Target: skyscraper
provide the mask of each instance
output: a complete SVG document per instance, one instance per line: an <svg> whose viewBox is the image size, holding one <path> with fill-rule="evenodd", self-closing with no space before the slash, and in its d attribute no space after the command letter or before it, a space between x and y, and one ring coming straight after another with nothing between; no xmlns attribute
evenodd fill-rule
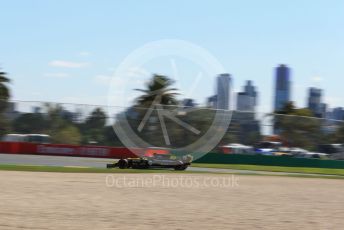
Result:
<svg viewBox="0 0 344 230"><path fill-rule="evenodd" d="M311 87L310 89L309 87L308 104L308 108L312 111L314 115L318 117L322 117L323 113L322 96L322 90L317 88Z"/></svg>
<svg viewBox="0 0 344 230"><path fill-rule="evenodd" d="M252 83L252 81L247 81L246 85L244 87L244 92L239 92L237 95L237 110L242 111L249 111L253 112L255 109L256 104L257 106L257 93L255 88Z"/></svg>
<svg viewBox="0 0 344 230"><path fill-rule="evenodd" d="M290 69L285 65L281 65L276 68L275 94L275 100L274 109L275 111L279 111L283 109L284 105L289 101L290 101Z"/></svg>
<svg viewBox="0 0 344 230"><path fill-rule="evenodd" d="M231 78L230 74L226 73L222 74L220 74L217 78L217 109L229 110L230 109L231 89Z"/></svg>
<svg viewBox="0 0 344 230"><path fill-rule="evenodd" d="M255 88L255 86L253 86L253 84L251 80L248 80L246 83L245 87L244 88L244 92L251 97L255 98L254 99L254 106L258 105L257 104L257 92Z"/></svg>
<svg viewBox="0 0 344 230"><path fill-rule="evenodd" d="M238 111L253 112L254 110L254 97L249 96L247 93L243 92L239 92L237 95L237 109Z"/></svg>

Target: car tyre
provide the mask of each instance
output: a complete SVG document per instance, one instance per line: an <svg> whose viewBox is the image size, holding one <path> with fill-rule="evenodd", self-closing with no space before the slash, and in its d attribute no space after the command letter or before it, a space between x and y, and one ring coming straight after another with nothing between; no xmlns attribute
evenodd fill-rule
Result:
<svg viewBox="0 0 344 230"><path fill-rule="evenodd" d="M129 167L128 161L126 159L122 159L118 161L118 167L121 169L125 169Z"/></svg>
<svg viewBox="0 0 344 230"><path fill-rule="evenodd" d="M179 165L174 168L176 171L182 171L186 170L188 166L186 165Z"/></svg>

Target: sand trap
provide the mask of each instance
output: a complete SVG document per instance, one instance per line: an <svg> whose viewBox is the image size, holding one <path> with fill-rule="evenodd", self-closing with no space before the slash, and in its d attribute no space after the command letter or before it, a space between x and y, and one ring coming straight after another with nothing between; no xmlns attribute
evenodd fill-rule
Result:
<svg viewBox="0 0 344 230"><path fill-rule="evenodd" d="M0 229L156 229L302 229L342 229L344 225L344 180L249 176L237 176L233 179L226 175L180 174L167 174L160 176L149 174L131 174L107 176L107 174L73 174L51 173L13 172L0 171ZM228 180L233 180L231 185ZM225 181L229 183L220 184Z"/></svg>

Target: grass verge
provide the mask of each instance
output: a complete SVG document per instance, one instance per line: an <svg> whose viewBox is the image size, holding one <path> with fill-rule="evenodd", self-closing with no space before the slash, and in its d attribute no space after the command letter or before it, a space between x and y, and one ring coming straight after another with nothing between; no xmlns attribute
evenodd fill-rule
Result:
<svg viewBox="0 0 344 230"><path fill-rule="evenodd" d="M51 166L22 165L12 165L0 164L0 171L19 171L42 172L72 173L183 173L212 174L228 174L247 175L260 176L259 171L276 172L281 172L300 173L302 174L287 174L282 176L316 178L344 179L344 169L330 169L308 168L285 167L271 166L243 165L215 164L210 164L196 163L191 165L194 167L211 168L220 169L224 169L247 170L257 171L251 174L243 174L239 172L227 172L229 173L223 172L211 172L189 171L179 171L164 169L113 169L99 168L73 167ZM320 176L312 175L306 175L301 173L318 174ZM263 175L266 176L280 176L282 175Z"/></svg>
<svg viewBox="0 0 344 230"><path fill-rule="evenodd" d="M199 163L195 163L191 165L193 166L191 167L213 168L220 169L226 169L245 170L260 171L277 172L298 173L314 174L331 175L344 176L344 169L337 169L319 168L315 168L293 167L272 166L252 165L247 165L225 164L209 164Z"/></svg>

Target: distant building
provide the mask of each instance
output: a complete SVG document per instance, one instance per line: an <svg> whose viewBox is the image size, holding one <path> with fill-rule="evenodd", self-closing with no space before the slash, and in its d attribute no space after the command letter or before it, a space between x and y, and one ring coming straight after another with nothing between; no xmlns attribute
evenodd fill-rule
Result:
<svg viewBox="0 0 344 230"><path fill-rule="evenodd" d="M253 84L251 80L248 80L246 83L245 87L244 88L244 92L248 95L254 98L254 106L258 105L257 104L257 92L255 86L253 86Z"/></svg>
<svg viewBox="0 0 344 230"><path fill-rule="evenodd" d="M226 74L220 74L217 78L217 109L228 110L230 109L231 91L231 78L230 74L224 73Z"/></svg>
<svg viewBox="0 0 344 230"><path fill-rule="evenodd" d="M286 103L290 101L291 89L290 84L290 69L285 65L280 65L280 66L276 68L275 79L275 98L274 111L278 111L282 110Z"/></svg>
<svg viewBox="0 0 344 230"><path fill-rule="evenodd" d="M344 120L344 108L340 107L336 107L338 108L334 108L331 114L331 118L335 120Z"/></svg>
<svg viewBox="0 0 344 230"><path fill-rule="evenodd" d="M254 97L249 96L249 95L244 92L239 92L237 95L237 110L239 111L243 111L248 112L246 111L253 112L254 110Z"/></svg>
<svg viewBox="0 0 344 230"><path fill-rule="evenodd" d="M328 134L336 132L341 124L335 120L344 120L344 110L342 107L338 107L331 110L329 110L327 109L326 115L323 117L327 119L324 124L323 127L323 131Z"/></svg>
<svg viewBox="0 0 344 230"><path fill-rule="evenodd" d="M63 109L59 111L59 116L66 120L71 121L76 123L80 123L82 119L81 118L81 113L80 115L79 111L75 112L69 111L71 110ZM40 110L36 110L36 112L40 113L42 111Z"/></svg>
<svg viewBox="0 0 344 230"><path fill-rule="evenodd" d="M7 119L11 121L19 117L20 115L20 111L19 113L16 109L16 103L12 102L8 102L7 105L5 112L4 110L4 115Z"/></svg>
<svg viewBox="0 0 344 230"><path fill-rule="evenodd" d="M323 109L324 105L322 102L322 90L317 88L311 87L310 89L309 87L308 102L308 109L310 109L316 117L323 117L324 115L324 111L323 113L324 107Z"/></svg>
<svg viewBox="0 0 344 230"><path fill-rule="evenodd" d="M321 103L320 108L320 113L321 117L320 115L321 118L326 118L327 113L328 109L328 105L325 103Z"/></svg>
<svg viewBox="0 0 344 230"><path fill-rule="evenodd" d="M195 104L194 99L192 99L186 98L188 99L184 99L182 102L183 107L195 107L196 106L196 102Z"/></svg>
<svg viewBox="0 0 344 230"><path fill-rule="evenodd" d="M237 142L243 144L248 145L252 145L259 141L260 139L261 130L260 123L256 118L255 120L255 114L253 113L249 113L238 111L234 111L232 116L231 123L229 127L227 132L234 136Z"/></svg>
<svg viewBox="0 0 344 230"><path fill-rule="evenodd" d="M217 95L213 95L213 96L207 98L207 103L206 103L208 108L212 108L216 109L217 107Z"/></svg>
<svg viewBox="0 0 344 230"><path fill-rule="evenodd" d="M247 81L246 85L244 87L244 92L239 92L237 95L237 110L240 111L248 111L253 112L255 109L256 104L257 106L257 93L255 88L252 84L252 81Z"/></svg>
<svg viewBox="0 0 344 230"><path fill-rule="evenodd" d="M35 113L41 113L42 109L42 108L38 106L34 106L33 108L32 106L32 112Z"/></svg>

